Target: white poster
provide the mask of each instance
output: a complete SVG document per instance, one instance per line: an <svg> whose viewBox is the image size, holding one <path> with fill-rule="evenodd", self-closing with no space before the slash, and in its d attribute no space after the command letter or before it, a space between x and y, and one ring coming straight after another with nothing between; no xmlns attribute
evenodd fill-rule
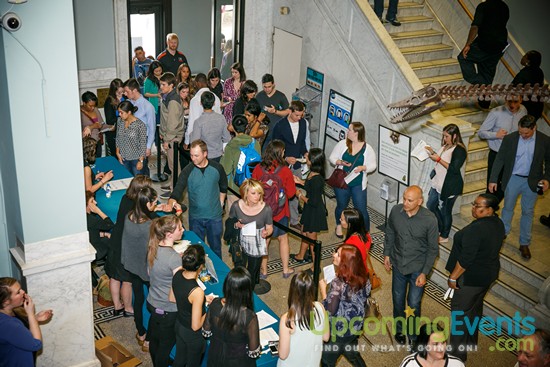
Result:
<svg viewBox="0 0 550 367"><path fill-rule="evenodd" d="M411 142L411 138L396 131L380 125L379 126L378 172L387 176L407 186L409 185L410 162Z"/></svg>

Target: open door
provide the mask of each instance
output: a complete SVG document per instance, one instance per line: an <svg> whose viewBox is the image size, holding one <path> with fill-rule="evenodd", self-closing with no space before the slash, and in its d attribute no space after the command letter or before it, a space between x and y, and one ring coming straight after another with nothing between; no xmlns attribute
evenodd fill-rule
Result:
<svg viewBox="0 0 550 367"><path fill-rule="evenodd" d="M278 28L274 28L273 42L274 40L273 55L272 72L278 89L286 95L289 101L292 99L292 95L300 85L300 74L302 50L302 37L296 35L285 31Z"/></svg>

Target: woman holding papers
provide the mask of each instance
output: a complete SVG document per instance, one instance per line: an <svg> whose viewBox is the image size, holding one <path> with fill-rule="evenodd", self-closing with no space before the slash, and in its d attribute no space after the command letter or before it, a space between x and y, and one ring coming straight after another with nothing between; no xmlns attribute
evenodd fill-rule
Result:
<svg viewBox="0 0 550 367"><path fill-rule="evenodd" d="M123 101L118 106L118 110L120 117L117 124L116 141L116 155L119 161L132 175L143 174L147 172L144 161L146 157L147 141L147 128L144 122L133 115L139 109L129 101Z"/></svg>
<svg viewBox="0 0 550 367"><path fill-rule="evenodd" d="M335 211L336 227L335 233L338 238L343 238L342 227L340 221L341 213L348 205L351 198L355 207L363 214L367 231L370 231L370 220L367 208L367 175L376 170L377 166L375 153L372 147L366 143L366 137L364 125L360 122L352 122L349 126L346 139L342 140L336 144L329 158L331 164L342 167L342 168L352 180L347 183L347 189L334 189L337 203Z"/></svg>
<svg viewBox="0 0 550 367"><path fill-rule="evenodd" d="M147 336L152 361L154 366L170 366L170 352L176 342L176 333L175 326L178 308L174 298L170 299L173 276L182 268L182 258L173 248L174 241L182 239L183 231L181 219L174 215L169 215L154 219L151 224L148 238L147 263L147 270L150 280L149 292L147 298L147 309L151 314L148 327Z"/></svg>
<svg viewBox="0 0 550 367"><path fill-rule="evenodd" d="M103 172L99 172L94 175L91 166L95 164L96 158L96 150L97 144L95 140L91 137L84 137L82 142L83 144L84 169L85 185L85 190L94 193L105 185L109 181L113 178L113 171ZM98 182L94 184L94 180Z"/></svg>
<svg viewBox="0 0 550 367"><path fill-rule="evenodd" d="M453 124L449 124L443 128L442 139L442 146L436 153L429 145L425 148L429 154L429 158L435 162L435 167L431 176L431 186L426 207L436 215L440 234L439 239L439 243L447 243L452 224L452 208L458 196L462 194L464 182L462 176L461 169L465 162L467 155L466 149L463 143L458 125Z"/></svg>
<svg viewBox="0 0 550 367"><path fill-rule="evenodd" d="M301 271L292 278L289 290L288 299L289 311L281 316L279 331L279 356L278 367L291 366L319 366L322 353L323 341L328 342L330 335L330 330L323 305L315 300L316 298L312 275L305 271Z"/></svg>
<svg viewBox="0 0 550 367"><path fill-rule="evenodd" d="M333 255L333 264L336 268L336 276L331 282L327 293L327 282L324 278L318 282L323 304L331 317L331 330L337 330L337 335L332 335L331 340L324 348L322 356L322 363L323 367L335 366L338 359L342 354L354 366L366 366L357 347L359 337L363 327L363 321L365 314L365 306L371 290L371 285L368 279L368 274L359 250L355 246L341 245Z"/></svg>
<svg viewBox="0 0 550 367"><path fill-rule="evenodd" d="M210 346L207 363L207 367L256 367L256 358L260 357L261 350L258 318L254 311L252 294L253 286L249 272L244 267L237 267L230 271L224 282L223 289L224 297L214 299L209 308L202 330L203 336L210 338Z"/></svg>
<svg viewBox="0 0 550 367"><path fill-rule="evenodd" d="M229 218L236 218L235 228L240 229L240 241L244 251L247 256L247 268L250 273L257 294L263 294L270 290L260 285L260 269L263 256L267 255L267 249L266 238L272 234L273 230L273 217L271 208L263 201L264 191L262 183L253 179L249 179L244 181L240 188L241 199L233 203L230 209Z"/></svg>

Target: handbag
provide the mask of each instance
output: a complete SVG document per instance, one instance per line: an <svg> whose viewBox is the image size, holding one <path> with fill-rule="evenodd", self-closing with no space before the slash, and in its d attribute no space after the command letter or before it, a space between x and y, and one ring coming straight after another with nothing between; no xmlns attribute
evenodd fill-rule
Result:
<svg viewBox="0 0 550 367"><path fill-rule="evenodd" d="M367 258L366 256L367 264L370 270L369 273L369 280L371 284L371 291L376 289L380 287L382 283L381 278L377 276L374 272L374 270L370 257L369 253L367 251Z"/></svg>
<svg viewBox="0 0 550 367"><path fill-rule="evenodd" d="M350 173L346 173L343 169L343 166L339 165L341 166L337 166L331 175L326 181L327 184L333 188L342 189L347 189L348 186L344 179ZM362 148L356 157L351 167L353 168L358 158L363 152L365 148L365 143Z"/></svg>

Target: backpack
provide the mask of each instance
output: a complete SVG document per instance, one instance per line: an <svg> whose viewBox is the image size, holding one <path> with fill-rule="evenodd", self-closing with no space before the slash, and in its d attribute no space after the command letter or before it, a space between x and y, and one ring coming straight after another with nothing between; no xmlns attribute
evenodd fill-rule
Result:
<svg viewBox="0 0 550 367"><path fill-rule="evenodd" d="M255 166L255 165L259 163L261 159L261 155L254 149L255 145L255 139L252 139L252 142L248 145L244 147L240 146L240 154L234 176L234 183L240 187L244 180L248 179L252 177L252 172Z"/></svg>
<svg viewBox="0 0 550 367"><path fill-rule="evenodd" d="M286 201L286 197L282 180L278 174L282 166L278 166L273 173L267 171L262 168L262 175L259 180L263 183L264 193L264 202L272 208L273 217L279 214L283 209Z"/></svg>

